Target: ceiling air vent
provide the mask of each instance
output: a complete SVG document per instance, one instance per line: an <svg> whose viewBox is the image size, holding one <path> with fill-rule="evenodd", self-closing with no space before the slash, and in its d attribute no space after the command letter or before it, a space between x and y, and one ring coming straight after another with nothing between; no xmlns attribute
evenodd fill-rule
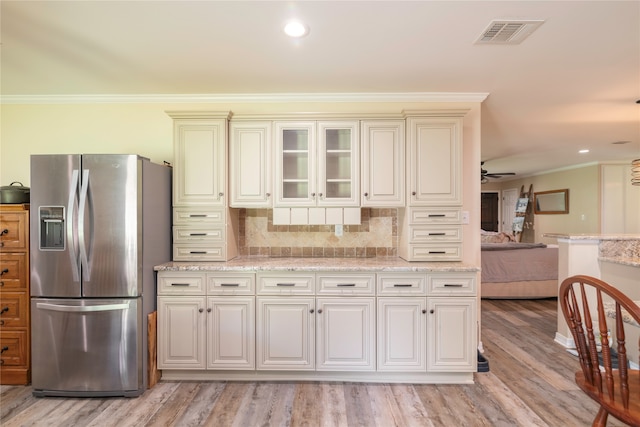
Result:
<svg viewBox="0 0 640 427"><path fill-rule="evenodd" d="M544 22L543 20L493 20L480 36L475 44L519 44Z"/></svg>

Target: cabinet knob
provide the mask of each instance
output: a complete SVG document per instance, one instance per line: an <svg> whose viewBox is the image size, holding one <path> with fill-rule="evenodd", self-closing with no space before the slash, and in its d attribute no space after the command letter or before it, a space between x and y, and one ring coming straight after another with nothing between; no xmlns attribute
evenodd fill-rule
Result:
<svg viewBox="0 0 640 427"><path fill-rule="evenodd" d="M0 270L0 276L5 274L9 272L10 271L6 268L4 268L4 270L3 268L1 272Z"/></svg>
<svg viewBox="0 0 640 427"><path fill-rule="evenodd" d="M314 308L310 309L310 313L314 313L314 309L312 309Z"/></svg>
<svg viewBox="0 0 640 427"><path fill-rule="evenodd" d="M318 309L317 311L319 315L320 314L322 313L322 309Z"/></svg>
<svg viewBox="0 0 640 427"><path fill-rule="evenodd" d="M411 194L414 196L417 194L414 190Z"/></svg>
<svg viewBox="0 0 640 427"><path fill-rule="evenodd" d="M211 308L207 308L207 312L210 312L208 313L212 312L212 309Z"/></svg>
<svg viewBox="0 0 640 427"><path fill-rule="evenodd" d="M200 313L204 312L204 310L205 309L201 308L198 310Z"/></svg>
<svg viewBox="0 0 640 427"><path fill-rule="evenodd" d="M311 197L315 197L316 195L316 193L311 193Z"/></svg>
<svg viewBox="0 0 640 427"><path fill-rule="evenodd" d="M0 353L4 353L4 352L9 350L9 347L8 346L4 346L0 349Z"/></svg>
<svg viewBox="0 0 640 427"><path fill-rule="evenodd" d="M8 229L4 229L0 232L0 236L4 235L9 233L9 230Z"/></svg>
<svg viewBox="0 0 640 427"><path fill-rule="evenodd" d="M266 197L270 197L271 195L271 193L266 193Z"/></svg>
<svg viewBox="0 0 640 427"><path fill-rule="evenodd" d="M0 281L0 287L4 287L5 283L4 281Z"/></svg>
<svg viewBox="0 0 640 427"><path fill-rule="evenodd" d="M7 306L6 306L1 309L0 310L0 315L4 313L9 311L9 307Z"/></svg>
<svg viewBox="0 0 640 427"><path fill-rule="evenodd" d="M323 195L323 193L319 193L319 197L322 197Z"/></svg>
<svg viewBox="0 0 640 427"><path fill-rule="evenodd" d="M223 197L224 195L223 191L222 193L221 191L219 194L219 197Z"/></svg>
<svg viewBox="0 0 640 427"><path fill-rule="evenodd" d="M435 312L434 309L431 309L430 312L432 314Z"/></svg>
<svg viewBox="0 0 640 427"><path fill-rule="evenodd" d="M423 309L422 312L424 314L428 311L425 309Z"/></svg>
<svg viewBox="0 0 640 427"><path fill-rule="evenodd" d="M365 197L368 197L369 195L368 191L367 193L366 191L364 194Z"/></svg>

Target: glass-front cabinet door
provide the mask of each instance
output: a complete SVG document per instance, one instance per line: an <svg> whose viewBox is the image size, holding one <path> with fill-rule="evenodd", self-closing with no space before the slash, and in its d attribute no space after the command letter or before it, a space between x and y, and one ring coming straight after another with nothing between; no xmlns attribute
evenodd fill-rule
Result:
<svg viewBox="0 0 640 427"><path fill-rule="evenodd" d="M318 192L317 205L322 206L359 206L359 121L339 121L337 122L318 122L319 135L318 176Z"/></svg>
<svg viewBox="0 0 640 427"><path fill-rule="evenodd" d="M276 163L275 204L281 206L304 206L315 205L316 198L316 122L276 122L275 127L277 148Z"/></svg>

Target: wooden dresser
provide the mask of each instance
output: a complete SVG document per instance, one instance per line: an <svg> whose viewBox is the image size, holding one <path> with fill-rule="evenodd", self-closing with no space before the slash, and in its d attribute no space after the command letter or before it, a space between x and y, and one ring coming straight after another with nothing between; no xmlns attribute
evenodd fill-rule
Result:
<svg viewBox="0 0 640 427"><path fill-rule="evenodd" d="M0 204L0 384L29 384L31 379L30 334L30 292L29 283L30 279L29 260L29 204Z"/></svg>

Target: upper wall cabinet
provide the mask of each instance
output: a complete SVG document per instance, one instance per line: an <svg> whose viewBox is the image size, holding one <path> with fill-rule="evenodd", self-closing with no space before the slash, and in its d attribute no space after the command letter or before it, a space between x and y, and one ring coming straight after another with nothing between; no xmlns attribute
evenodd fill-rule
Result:
<svg viewBox="0 0 640 427"><path fill-rule="evenodd" d="M359 192L359 121L301 121L275 122L276 153L275 194L274 205L278 207L313 206L359 206L360 201Z"/></svg>
<svg viewBox="0 0 640 427"><path fill-rule="evenodd" d="M230 207L270 208L272 202L271 191L272 173L272 121L232 121L230 125Z"/></svg>
<svg viewBox="0 0 640 427"><path fill-rule="evenodd" d="M409 117L407 120L409 152L407 159L407 178L410 206L451 206L462 205L462 157L461 153L462 137L462 118L434 117Z"/></svg>
<svg viewBox="0 0 640 427"><path fill-rule="evenodd" d="M367 120L361 122L362 152L362 159L361 163L362 173L361 206L368 207L402 207L405 203L405 121L401 120Z"/></svg>
<svg viewBox="0 0 640 427"><path fill-rule="evenodd" d="M175 165L173 171L173 206L214 205L225 206L225 200L227 164L226 152L227 130L227 118L218 118L214 116L205 118L197 117L181 117L180 115L170 114L174 119L174 161Z"/></svg>

